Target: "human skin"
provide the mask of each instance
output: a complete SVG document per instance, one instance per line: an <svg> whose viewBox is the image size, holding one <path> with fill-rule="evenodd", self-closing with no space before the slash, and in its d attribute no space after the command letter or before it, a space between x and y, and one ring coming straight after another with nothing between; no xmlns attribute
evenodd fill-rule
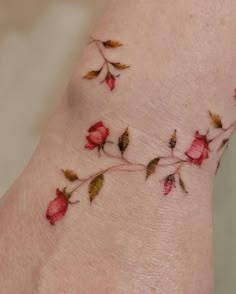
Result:
<svg viewBox="0 0 236 294"><path fill-rule="evenodd" d="M234 1L192 1L178 0L174 2L151 0L147 1L135 0L117 1L111 0L93 35L97 39L103 40L116 39L124 44L118 49L109 51L110 59L129 64L130 68L122 72L113 91L97 80L82 79L89 69L98 68L101 64L101 57L94 44L86 46L79 65L54 114L29 164L0 202L0 292L8 294L74 293L89 294L127 294L151 293L164 294L210 294L214 292L211 199L216 167L222 153L212 151L202 165L187 164L182 171L188 190L188 195L176 188L167 197L163 195L163 179L167 173L165 168L146 181L143 173L109 173L102 191L91 206L88 200L86 185L73 196L73 200L80 200L79 204L71 206L63 219L51 226L45 216L48 204L55 196L55 188L62 188L68 184L60 169L70 168L83 177L90 175L111 164L111 158L98 155L97 151L84 149L88 128L98 121L103 121L110 129L111 139L115 141L127 126L130 132L130 145L125 154L132 161L148 162L155 157L166 154L168 139L176 128L178 136L177 155L182 156L188 149L197 130L205 135L210 127L208 111L219 113L226 127L235 121L236 110L232 95L235 87L236 44L233 40L236 22L234 15L235 5ZM228 131L227 136L232 133L233 128ZM217 149L213 143L212 150Z"/></svg>

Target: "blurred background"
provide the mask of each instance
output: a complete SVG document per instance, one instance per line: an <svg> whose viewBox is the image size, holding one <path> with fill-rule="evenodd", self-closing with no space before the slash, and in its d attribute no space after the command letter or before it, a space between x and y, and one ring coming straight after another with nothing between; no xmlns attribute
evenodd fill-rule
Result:
<svg viewBox="0 0 236 294"><path fill-rule="evenodd" d="M43 130L75 67L82 49L97 19L104 9L107 0L0 0L0 144L0 196L4 193L26 165L31 156ZM231 294L236 293L235 277L236 267L236 189L234 185L236 170L236 136L234 136L222 163L221 167L216 179L213 202L214 212L214 226L216 275L216 294Z"/></svg>

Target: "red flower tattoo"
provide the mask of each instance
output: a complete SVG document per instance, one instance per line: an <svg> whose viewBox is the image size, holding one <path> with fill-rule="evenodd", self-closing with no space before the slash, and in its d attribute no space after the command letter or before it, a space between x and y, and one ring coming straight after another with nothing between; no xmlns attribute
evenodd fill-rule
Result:
<svg viewBox="0 0 236 294"><path fill-rule="evenodd" d="M128 127L126 127L117 139L116 149L112 148L113 152L109 152L109 143L113 143L115 147L115 143L107 140L111 130L101 121L97 122L88 129L87 142L85 148L91 150L98 148L99 155L110 159L111 163L108 167L95 171L86 177L81 177L74 171L70 169L62 169L64 177L68 182L68 186L61 190L57 189L56 192L57 197L49 203L48 208L45 216L52 225L64 217L68 209L69 204L75 204L80 201L70 202L72 196L77 193L82 186L88 185L88 198L91 205L102 191L106 179L106 175L110 173L142 173L145 179L149 181L161 168L165 168L172 169L171 173L166 174L162 179L163 185L163 194L166 196L172 194L173 190L179 188L185 194L189 193L184 181L183 174L185 166L194 164L200 167L210 156L212 152L220 154L226 149L229 143L230 134L236 129L236 121L234 121L226 128L220 115L209 111L209 125L215 129L213 138L211 135L211 129L208 127L208 132L204 135L197 131L188 150L182 153L180 157L176 155L176 147L179 143L178 136L178 132L174 127L171 135L170 133L166 146L166 153L158 155L148 162L133 162L126 157L127 151L131 141ZM115 85L115 80L109 75L110 80L106 81L111 89ZM69 182L73 184L73 186L69 186ZM219 161L216 166L219 167ZM110 46L109 42L106 46Z"/></svg>
<svg viewBox="0 0 236 294"><path fill-rule="evenodd" d="M98 122L89 128L88 133L89 131L89 135L86 138L88 142L85 146L85 148L92 150L97 147L99 150L103 147L106 142L107 138L109 135L109 128L105 127L105 126L102 121L100 121Z"/></svg>
<svg viewBox="0 0 236 294"><path fill-rule="evenodd" d="M89 71L88 73L83 76L83 78L88 80L92 80L98 77L99 76L104 74L105 78L101 81L101 84L105 82L108 87L111 91L115 89L116 85L116 78L120 76L120 72L125 70L129 68L130 66L126 64L118 62L114 62L109 60L106 55L106 50L113 50L124 45L119 42L114 40L112 40L102 41L93 39L90 43L94 44L96 47L101 56L103 63L100 67L99 69Z"/></svg>
<svg viewBox="0 0 236 294"><path fill-rule="evenodd" d="M206 135L200 135L198 131L195 133L195 137L189 149L184 153L186 154L189 160L189 161L196 165L201 165L203 161L207 159L209 155L209 144Z"/></svg>
<svg viewBox="0 0 236 294"><path fill-rule="evenodd" d="M46 218L49 220L50 224L54 225L55 223L64 217L67 211L68 207L68 195L66 195L66 193L57 189L56 192L57 197L49 203L48 208L46 214Z"/></svg>

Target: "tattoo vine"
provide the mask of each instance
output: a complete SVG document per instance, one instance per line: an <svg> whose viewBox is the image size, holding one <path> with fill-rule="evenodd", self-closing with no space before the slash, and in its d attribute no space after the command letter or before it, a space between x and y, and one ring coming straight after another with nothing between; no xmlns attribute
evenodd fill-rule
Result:
<svg viewBox="0 0 236 294"><path fill-rule="evenodd" d="M192 165L201 166L205 160L209 158L211 152L221 152L228 146L230 134L236 127L236 121L232 122L228 127L225 127L220 116L220 115L209 111L209 118L212 128L217 129L218 133L212 137L209 129L205 134L201 134L196 130L190 146L183 154L181 158L175 155L175 149L178 142L177 130L174 130L169 139L167 146L168 153L164 155L159 155L152 159L147 163L130 161L125 155L127 149L130 144L130 132L128 128L123 131L117 141L117 154L113 154L108 150L109 144L116 144L109 140L110 130L102 121L97 122L88 129L88 133L86 137L87 142L85 148L90 151L95 150L98 152L98 156L110 158L111 162L114 160L120 160L118 164L111 163L107 168L98 171L84 178L79 176L76 172L69 169L62 170L63 175L69 182L73 183L73 190L69 184L66 188L56 190L56 198L50 202L46 213L46 217L52 225L65 216L69 205L78 204L78 200L72 201L77 191L84 185L88 185L88 194L91 205L101 192L105 182L106 175L109 173L143 173L146 180L158 173L158 168L173 167L173 172L168 174L162 179L163 187L163 195L168 196L178 185L184 194L188 194L189 190L184 179L182 170L185 165ZM217 167L219 167L219 161Z"/></svg>

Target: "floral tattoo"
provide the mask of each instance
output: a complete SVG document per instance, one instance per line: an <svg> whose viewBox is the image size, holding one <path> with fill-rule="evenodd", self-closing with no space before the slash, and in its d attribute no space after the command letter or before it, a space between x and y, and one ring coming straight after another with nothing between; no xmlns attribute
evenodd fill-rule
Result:
<svg viewBox="0 0 236 294"><path fill-rule="evenodd" d="M125 155L126 151L130 144L129 128L125 129L117 140L117 154L112 154L109 150L109 144L116 144L109 140L110 130L101 120L88 129L88 133L86 137L87 142L85 148L90 151L97 150L99 156L104 156L111 159L111 164L106 168L98 171L84 178L77 175L77 173L69 169L62 170L64 176L73 187L68 186L62 189L56 189L56 198L50 202L46 214L47 219L52 225L64 217L68 209L69 205L79 204L78 200L72 202L73 195L83 186L87 184L89 200L91 204L102 190L105 180L106 174L111 173L143 173L145 179L148 180L156 174L159 168L173 167L173 172L168 174L162 179L163 191L163 195L167 196L179 185L184 194L188 194L188 189L183 178L182 169L184 165L192 165L201 166L205 160L209 158L211 152L218 152L222 151L228 146L230 134L236 127L236 121L232 122L228 127L224 126L220 115L209 111L209 118L211 126L219 131L212 138L210 129L203 135L196 131L189 148L183 153L183 157L179 157L175 155L175 148L178 143L177 136L177 130L174 130L169 139L167 146L167 154L159 155L152 159L147 163L130 161ZM120 160L120 164L113 164L113 160ZM219 162L217 168L219 167Z"/></svg>
<svg viewBox="0 0 236 294"><path fill-rule="evenodd" d="M103 63L99 69L89 71L83 78L89 80L95 79L96 78L104 73L104 79L99 83L106 83L108 87L111 91L115 88L116 84L116 80L120 75L118 72L129 68L131 66L119 62L115 62L111 61L106 57L105 52L106 49L115 49L124 45L119 42L114 40L112 40L102 41L93 39L90 43L94 44L98 50L101 56ZM115 70L117 72L111 72Z"/></svg>

